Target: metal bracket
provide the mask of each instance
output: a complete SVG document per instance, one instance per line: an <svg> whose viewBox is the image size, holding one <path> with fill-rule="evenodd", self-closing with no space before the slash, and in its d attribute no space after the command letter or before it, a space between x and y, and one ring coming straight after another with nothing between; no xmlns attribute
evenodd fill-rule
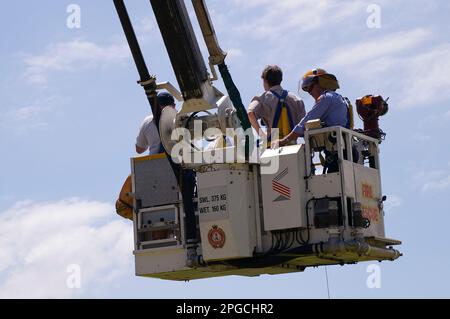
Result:
<svg viewBox="0 0 450 319"><path fill-rule="evenodd" d="M173 95L175 99L179 102L183 102L184 100L182 95L180 91L176 88L169 82L164 82L160 83L157 83L156 86L157 90L165 89L166 90L171 94Z"/></svg>

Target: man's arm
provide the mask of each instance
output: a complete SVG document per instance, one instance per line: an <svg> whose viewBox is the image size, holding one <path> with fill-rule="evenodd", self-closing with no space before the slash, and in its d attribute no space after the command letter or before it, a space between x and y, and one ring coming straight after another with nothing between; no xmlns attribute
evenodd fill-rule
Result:
<svg viewBox="0 0 450 319"><path fill-rule="evenodd" d="M276 148L288 145L291 141L297 140L300 136L300 135L293 131L290 133L285 137L283 139L272 142L271 146L272 148Z"/></svg>
<svg viewBox="0 0 450 319"><path fill-rule="evenodd" d="M261 128L255 115L253 111L249 111L248 114L249 119L252 126L258 133L258 135L261 129Z"/></svg>
<svg viewBox="0 0 450 319"><path fill-rule="evenodd" d="M148 147L149 149L149 144L148 140L146 136L146 130L148 129L148 125L150 125L145 121L144 121L141 126L139 130L138 137L137 135L135 147L138 154L142 154L147 151Z"/></svg>
<svg viewBox="0 0 450 319"><path fill-rule="evenodd" d="M292 141L304 136L305 125L308 121L317 119L321 119L328 110L330 104L328 98L323 98L316 103L312 109L301 121L293 130L291 133L281 140L273 142L271 147L275 148L289 144Z"/></svg>
<svg viewBox="0 0 450 319"><path fill-rule="evenodd" d="M259 97L254 97L249 107L248 115L249 119L249 120L252 126L256 131L259 136L264 138L266 134L264 132L261 128L258 122L258 119L261 118L262 104Z"/></svg>
<svg viewBox="0 0 450 319"><path fill-rule="evenodd" d="M316 120L318 119L323 120L323 119L325 115L328 111L329 110L330 102L329 98L325 97L320 99L306 115L301 121L293 130L299 137L303 137L304 135L305 125L308 121L312 120Z"/></svg>

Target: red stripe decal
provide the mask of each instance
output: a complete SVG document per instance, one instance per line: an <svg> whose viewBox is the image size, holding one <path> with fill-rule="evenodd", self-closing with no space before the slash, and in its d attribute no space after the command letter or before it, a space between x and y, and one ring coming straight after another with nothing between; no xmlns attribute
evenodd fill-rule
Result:
<svg viewBox="0 0 450 319"><path fill-rule="evenodd" d="M278 186L278 187L287 191L290 191L290 188L286 186L274 181L273 184L273 186Z"/></svg>
<svg viewBox="0 0 450 319"><path fill-rule="evenodd" d="M273 190L289 198L290 198L290 191L286 191L282 189L277 188L274 184L273 189Z"/></svg>

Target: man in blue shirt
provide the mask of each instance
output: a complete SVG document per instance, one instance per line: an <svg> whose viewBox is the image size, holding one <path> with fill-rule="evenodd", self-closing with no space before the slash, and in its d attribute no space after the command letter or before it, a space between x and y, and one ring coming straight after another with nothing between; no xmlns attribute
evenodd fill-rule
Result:
<svg viewBox="0 0 450 319"><path fill-rule="evenodd" d="M334 91L340 87L336 77L322 69L316 69L307 72L303 77L301 84L302 90L309 93L315 99L316 103L303 119L295 126L291 133L284 138L274 143L273 147L288 145L292 141L296 140L300 137L304 137L305 126L308 121L319 119L325 127L340 126L350 128L350 118L349 107L342 96ZM325 150L324 172L331 173L339 171L338 157L336 152ZM356 159L357 154L354 154Z"/></svg>
<svg viewBox="0 0 450 319"><path fill-rule="evenodd" d="M283 146L287 145L292 141L304 136L305 125L308 121L313 120L320 119L323 124L327 127L336 126L341 126L349 128L350 124L350 120L348 106L343 97L339 94L335 92L339 87L338 81L334 75L328 73L324 70L320 69L315 69L305 74L301 84L302 89L310 94L315 99L316 103L314 106L306 115L295 127L291 133L281 140L277 141L279 146Z"/></svg>

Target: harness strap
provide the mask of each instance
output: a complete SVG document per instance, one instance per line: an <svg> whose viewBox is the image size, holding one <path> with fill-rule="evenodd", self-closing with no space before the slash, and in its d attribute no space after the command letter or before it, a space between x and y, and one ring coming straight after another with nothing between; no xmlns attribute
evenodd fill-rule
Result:
<svg viewBox="0 0 450 319"><path fill-rule="evenodd" d="M165 153L165 150L163 145L161 141L161 143L160 148L158 153L160 154Z"/></svg>
<svg viewBox="0 0 450 319"><path fill-rule="evenodd" d="M343 99L347 106L348 112L348 119L347 125L346 127L352 130L354 129L354 119L353 106L350 101L347 97L343 97Z"/></svg>
<svg viewBox="0 0 450 319"><path fill-rule="evenodd" d="M290 109L286 105L286 99L288 95L288 91L284 90L280 96L276 91L271 91L279 100L277 105L275 114L274 119L272 124L272 128L280 128L280 138L284 137L290 133L294 127L294 123Z"/></svg>

